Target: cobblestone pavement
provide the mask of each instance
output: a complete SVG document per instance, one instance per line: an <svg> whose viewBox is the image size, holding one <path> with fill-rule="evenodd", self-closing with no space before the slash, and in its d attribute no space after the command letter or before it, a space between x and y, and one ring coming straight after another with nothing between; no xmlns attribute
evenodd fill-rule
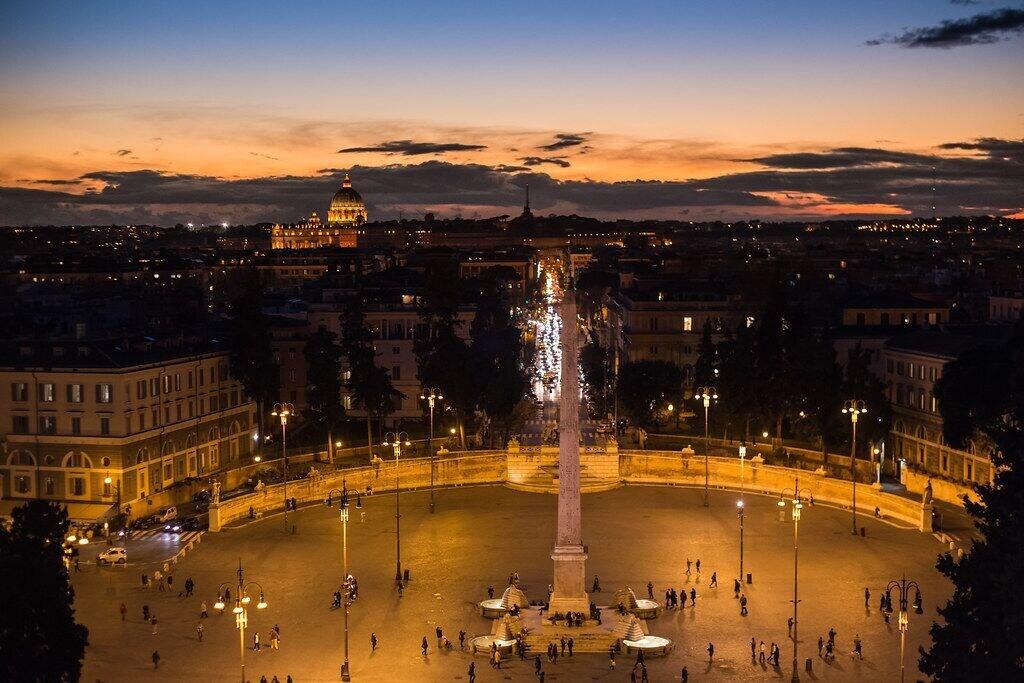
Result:
<svg viewBox="0 0 1024 683"><path fill-rule="evenodd" d="M232 614L218 615L212 608L219 584L232 581L240 559L247 578L262 584L270 607L251 611L246 640L257 630L265 648L260 652L246 651L247 679L292 675L295 681L337 681L342 654L342 612L330 609L330 600L341 579L341 532L337 509L313 505L291 515L298 533L285 537L279 516L268 517L241 528L204 535L202 543L173 570L175 591L142 590L138 568L86 568L74 575L77 615L91 630L83 681L239 681L239 641ZM731 585L738 570L738 524L734 493L713 490L710 509L703 509L701 489L628 487L583 497L583 539L589 546L588 574L599 574L605 597L624 584L643 594L650 580L659 599L669 586L697 590L696 606L672 610L649 624L652 633L672 638L677 646L668 658L648 660L651 681L679 680L680 667L687 666L692 680L788 680L792 653L786 622L792 611L793 571L792 522L779 523L775 498L746 495L745 570L754 576L746 590L751 614L741 618ZM489 623L477 615L475 602L485 597L488 583L500 594L509 572L518 571L529 598L543 598L550 579L556 501L553 495L518 493L498 486L439 491L436 514L428 514L426 491L402 495L402 560L412 579L402 598L392 586L395 568L394 495L365 498L363 511L353 509L349 529L349 562L361 590L350 615L352 675L354 681L424 681L467 680L468 652L437 653L433 631L438 624L454 642L461 628L470 636L488 632ZM866 538L850 535L849 513L819 505L805 508L800 525L800 661L812 657L815 672L802 680L898 680L899 631L884 623L877 606L885 583L904 574L921 582L926 614L911 616L907 645L908 674L914 679L917 646L926 641L929 623L951 589L933 567L942 546L934 537L865 518ZM618 671L609 671L607 657L589 654L543 664L549 681L628 681L630 660L620 656ZM532 662L510 662L498 673L477 657L477 681L534 680ZM780 670L750 661L750 637L783 647ZM817 637L835 626L838 657L832 666L817 658ZM210 609L201 643L195 634L202 599ZM864 641L864 661L851 659L852 640L858 632ZM157 634L141 620L144 603L158 616ZM188 599L177 595L187 576L196 582L196 595ZM269 650L269 628L280 624L281 650ZM702 561L702 575L684 576L686 558ZM376 632L381 646L371 655L369 633ZM150 656L157 649L163 659L154 673ZM709 665L704 647L715 643L715 659ZM427 657L419 655L422 636L431 644ZM129 610L123 625L118 610L122 600ZM709 588L711 572L718 572L719 588ZM864 587L871 590L870 606L864 609Z"/></svg>

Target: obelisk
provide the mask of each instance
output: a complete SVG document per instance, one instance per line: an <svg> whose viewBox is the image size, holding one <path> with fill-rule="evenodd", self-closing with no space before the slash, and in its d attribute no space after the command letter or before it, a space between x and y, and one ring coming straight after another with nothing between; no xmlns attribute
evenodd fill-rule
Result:
<svg viewBox="0 0 1024 683"><path fill-rule="evenodd" d="M573 611L589 613L589 600L586 590L585 564L587 557L581 536L581 523L579 433L579 387L577 313L575 294L570 285L564 292L560 308L562 323L562 340L559 427L559 483L556 540L552 557L554 564L553 592L550 601L550 613Z"/></svg>

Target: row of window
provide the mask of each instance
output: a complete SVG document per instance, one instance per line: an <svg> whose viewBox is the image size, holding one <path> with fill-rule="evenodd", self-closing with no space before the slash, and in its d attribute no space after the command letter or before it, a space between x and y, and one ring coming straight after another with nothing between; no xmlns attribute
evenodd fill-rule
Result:
<svg viewBox="0 0 1024 683"><path fill-rule="evenodd" d="M890 401L896 405L905 406L935 413L939 413L937 398L930 392L926 394L925 389L916 389L911 386L905 386L901 383L897 383L891 390Z"/></svg>
<svg viewBox="0 0 1024 683"><path fill-rule="evenodd" d="M135 394L138 400L182 390L182 373L168 374L137 381ZM58 393L58 384L51 382L44 382L37 385L38 401L44 403L52 403L56 401ZM68 403L80 404L84 402L86 393L85 385L80 383L70 383L65 386L65 396ZM95 402L102 404L113 403L113 385L109 383L98 383L94 387ZM29 384L25 382L12 382L11 387L11 399L15 402L27 402L29 398ZM192 371L185 373L186 388L190 390L194 388L196 381L200 388L206 384L205 368L199 367L195 377ZM218 366L210 368L210 381L214 383L228 381L228 363L222 363Z"/></svg>
<svg viewBox="0 0 1024 683"><path fill-rule="evenodd" d="M58 390L56 383L38 383L37 392L40 402L47 403L55 402ZM113 399L113 385L109 383L95 384L95 402L108 405ZM83 403L85 394L84 384L66 384L66 402L71 403ZM25 382L12 382L11 387L11 399L15 402L27 402L29 398L29 384Z"/></svg>
<svg viewBox="0 0 1024 683"><path fill-rule="evenodd" d="M922 380L926 379L931 382L935 382L938 377L938 368L933 365L925 365L924 363L906 362L892 359L888 359L886 369L889 374L895 373L898 376L905 376L911 379L918 379Z"/></svg>

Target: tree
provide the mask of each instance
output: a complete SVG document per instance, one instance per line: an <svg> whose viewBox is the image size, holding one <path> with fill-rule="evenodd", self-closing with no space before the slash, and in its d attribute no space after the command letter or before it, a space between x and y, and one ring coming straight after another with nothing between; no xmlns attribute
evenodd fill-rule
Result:
<svg viewBox="0 0 1024 683"><path fill-rule="evenodd" d="M953 596L938 611L944 622L931 624L932 646L926 651L921 648L919 668L938 682L1020 680L1024 674L1024 642L1020 637L1024 623L1018 588L1024 581L1024 545L1021 541L1021 530L1024 526L1024 334L1019 328L1008 341L996 348L976 348L965 351L958 359L947 364L935 389L944 423L944 436L949 444L962 448L968 440L979 436L992 442L993 483L975 486L980 502L964 499L965 506L982 536L959 561L947 552L939 558L936 568L954 584Z"/></svg>
<svg viewBox="0 0 1024 683"><path fill-rule="evenodd" d="M715 371L719 366L718 349L713 339L711 322L708 318L704 323L701 338L697 347L698 358L693 368L692 383L694 387L711 386L717 382L718 377Z"/></svg>
<svg viewBox="0 0 1024 683"><path fill-rule="evenodd" d="M341 372L342 348L335 340L335 334L322 327L307 339L304 351L307 368L307 422L319 428L321 435L326 436L328 445L328 453L332 453L333 433L336 425L344 416L344 408L341 402Z"/></svg>
<svg viewBox="0 0 1024 683"><path fill-rule="evenodd" d="M256 270L241 273L241 294L232 302L231 309L232 321L230 343L230 362L232 375L240 381L245 391L257 403L260 432L263 433L263 421L266 408L278 400L280 379L278 365L274 362L273 343L268 317L262 313L264 290Z"/></svg>
<svg viewBox="0 0 1024 683"><path fill-rule="evenodd" d="M375 365L361 371L353 388L352 401L367 412L368 420L375 418L378 424L378 429L382 431L383 420L397 409L400 400L406 396L401 392L395 389L387 370Z"/></svg>
<svg viewBox="0 0 1024 683"><path fill-rule="evenodd" d="M77 681L80 677L85 648L88 643L88 629L74 621L74 593L63 558L63 543L69 528L66 508L56 503L34 500L13 510L11 529L0 527L0 658L0 679L11 681Z"/></svg>
<svg viewBox="0 0 1024 683"><path fill-rule="evenodd" d="M683 380L682 370L676 365L668 361L645 360L625 363L620 368L618 383L619 397L626 411L638 426L649 427L656 423L656 413L667 406L669 402L676 400Z"/></svg>
<svg viewBox="0 0 1024 683"><path fill-rule="evenodd" d="M378 379L374 375L376 353L373 344L373 332L366 323L362 300L358 297L353 297L348 300L340 318L341 330L340 349L346 360L349 372L346 386L354 404L366 412L367 438L368 453L373 456L372 410L369 406L374 405Z"/></svg>
<svg viewBox="0 0 1024 683"><path fill-rule="evenodd" d="M583 390L590 416L599 419L605 419L611 409L611 402L609 392L609 379L611 364L610 350L591 340L581 348L579 361L584 381Z"/></svg>

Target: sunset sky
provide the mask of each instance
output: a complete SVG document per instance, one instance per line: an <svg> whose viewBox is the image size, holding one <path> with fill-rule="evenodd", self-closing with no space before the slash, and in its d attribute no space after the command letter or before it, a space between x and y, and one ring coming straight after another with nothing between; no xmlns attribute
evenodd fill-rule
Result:
<svg viewBox="0 0 1024 683"><path fill-rule="evenodd" d="M1024 203L1024 4L962 0L715 2L255 2L48 2L7 0L0 9L0 223L294 221L314 210L323 213L342 172L349 170L374 219L423 214L484 216L518 211L529 182L535 211L622 217L705 219L904 215L964 213L1022 214Z"/></svg>

